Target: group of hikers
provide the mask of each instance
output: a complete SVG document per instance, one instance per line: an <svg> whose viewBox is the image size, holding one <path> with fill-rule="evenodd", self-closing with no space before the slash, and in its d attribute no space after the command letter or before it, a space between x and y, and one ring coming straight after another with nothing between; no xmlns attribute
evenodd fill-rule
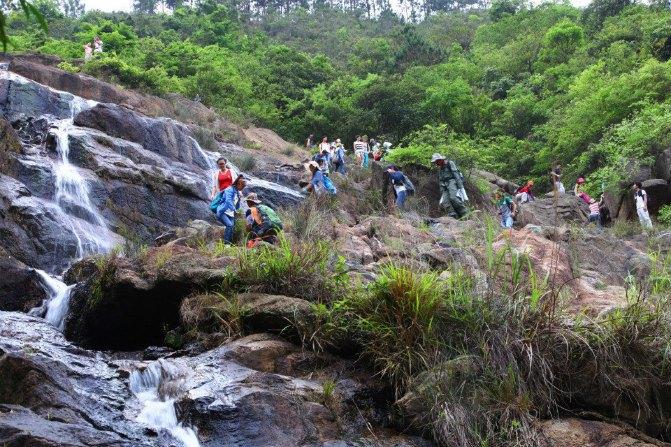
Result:
<svg viewBox="0 0 671 447"><path fill-rule="evenodd" d="M242 196L248 180L241 174L235 175L224 157L217 159L218 170L215 180L210 208L224 227L224 242L231 244L233 240L236 216L242 205L246 203L245 224L248 235L248 246L253 247L262 242L275 243L283 225L277 213L254 193ZM304 164L311 179L299 183L305 193L317 195L337 194L337 190L330 176L332 170L345 176L345 150L339 138L330 144L325 136L312 160ZM438 168L438 181L440 189L439 205L448 216L458 219L467 216L469 199L464 186L464 177L455 162L438 153L434 153L430 162ZM533 191L534 181L530 180L509 195L503 188L494 192L494 200L500 219L500 225L505 229L511 229L521 205L536 200ZM589 196L585 190L586 180L579 176L572 191L589 207L588 224L594 223L601 227L605 226L611 218L602 194L599 201ZM395 196L395 206L403 211L408 196L416 193L412 181L394 164L387 166L385 171ZM632 185L637 213L642 226L646 229L652 228L648 207L648 196L639 181ZM554 195L566 194L562 179L562 165L556 164L550 172ZM361 157L361 166L367 166L366 149L361 149L366 142L358 136L352 148L358 161ZM307 141L308 146L312 141L312 135Z"/></svg>
<svg viewBox="0 0 671 447"><path fill-rule="evenodd" d="M103 52L103 42L99 36L95 36L92 42L88 42L83 46L84 50L84 60L87 61L91 60L94 54L99 54Z"/></svg>
<svg viewBox="0 0 671 447"><path fill-rule="evenodd" d="M536 199L533 194L534 181L530 180L522 186L515 190L514 199L502 189L495 192L495 201L503 228L512 228L515 216L519 209L519 204L530 202ZM587 219L588 224L595 224L600 227L606 226L611 221L610 211L605 202L603 193L598 200L590 196L585 190L586 182L585 178L581 176L576 181L573 190L574 195L586 204L590 210ZM648 231L653 227L648 208L648 196L641 182L636 182L631 186L634 193L634 201L641 226ZM565 194L566 190L562 181L562 168L560 164L555 164L550 173L553 190L553 194L558 195Z"/></svg>
<svg viewBox="0 0 671 447"><path fill-rule="evenodd" d="M313 160L317 162L323 159L326 165L320 169L329 169L332 165L336 171L342 174L346 174L345 161L345 156L346 150L339 137L330 143L327 136L323 137L320 143L317 143L313 134L310 134L306 140L305 147L308 151L312 152L316 150ZM357 162L362 167L367 169L370 165L370 158L376 161L380 161L384 155L390 151L392 144L386 141L381 143L365 135L356 137L352 147Z"/></svg>

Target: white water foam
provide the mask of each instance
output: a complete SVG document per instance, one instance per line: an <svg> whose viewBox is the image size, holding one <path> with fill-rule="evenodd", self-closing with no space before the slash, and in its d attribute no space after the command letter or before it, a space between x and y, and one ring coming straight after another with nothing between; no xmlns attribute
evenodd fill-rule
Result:
<svg viewBox="0 0 671 447"><path fill-rule="evenodd" d="M164 381L173 379L178 375L175 366L164 360L158 360L142 371L136 370L131 373L129 381L131 390L143 407L136 420L140 423L156 430L166 430L185 447L201 447L195 431L191 428L183 426L178 422L174 405L175 400L173 396L161 396L160 390Z"/></svg>
<svg viewBox="0 0 671 447"><path fill-rule="evenodd" d="M32 310L30 313L33 314L37 313L44 314L44 319L62 331L64 328L65 317L69 308L69 300L71 291L74 286L68 286L57 278L51 276L42 270L36 269L35 271L41 276L43 286L49 297L42 306Z"/></svg>

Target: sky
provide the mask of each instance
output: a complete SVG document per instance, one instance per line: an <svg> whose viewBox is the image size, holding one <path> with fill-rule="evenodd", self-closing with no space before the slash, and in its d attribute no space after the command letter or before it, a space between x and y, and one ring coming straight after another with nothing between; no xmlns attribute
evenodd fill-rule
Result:
<svg viewBox="0 0 671 447"><path fill-rule="evenodd" d="M133 0L83 0L82 3L85 4L87 10L92 10L96 9L104 11L130 11L132 8ZM585 6L590 3L590 0L571 0L571 3L576 6L581 7Z"/></svg>

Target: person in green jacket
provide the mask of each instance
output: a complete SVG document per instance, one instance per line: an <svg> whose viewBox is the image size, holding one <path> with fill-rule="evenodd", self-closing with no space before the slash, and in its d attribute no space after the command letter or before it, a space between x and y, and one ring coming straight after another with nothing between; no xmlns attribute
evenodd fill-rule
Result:
<svg viewBox="0 0 671 447"><path fill-rule="evenodd" d="M434 153L431 162L435 164L439 167L439 180L441 195L439 204L447 213L451 217L458 218L462 218L468 213L468 209L466 205L467 198L463 183L463 178L454 161L448 160L439 153Z"/></svg>

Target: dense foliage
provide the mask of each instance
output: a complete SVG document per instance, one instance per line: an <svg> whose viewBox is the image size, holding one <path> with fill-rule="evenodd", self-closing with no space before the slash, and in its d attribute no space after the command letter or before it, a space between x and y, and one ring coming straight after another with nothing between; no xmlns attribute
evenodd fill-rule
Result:
<svg viewBox="0 0 671 447"><path fill-rule="evenodd" d="M580 174L594 173L592 188L618 187L635 168L649 166L657 152L666 148L671 122L671 11L666 4L631 4L625 0L596 0L584 11L565 4L544 4L532 7L513 0L496 0L486 9L473 2L413 2L404 19L393 12L388 2L241 2L206 0L187 2L136 2L137 12L108 14L92 12L73 18L60 12L52 0L35 1L50 25L48 36L21 14L10 15L9 28L15 52L38 51L63 57L62 67L108 78L124 85L161 94L176 92L200 99L237 122L250 122L272 128L288 139L301 142L311 133L350 140L360 134L388 139L405 147L394 157L401 160L428 157L435 147L517 181L529 176L549 182L547 174L555 161L564 164L568 183ZM105 53L83 64L82 45L99 34L105 44ZM160 11L175 7L169 14Z"/></svg>

